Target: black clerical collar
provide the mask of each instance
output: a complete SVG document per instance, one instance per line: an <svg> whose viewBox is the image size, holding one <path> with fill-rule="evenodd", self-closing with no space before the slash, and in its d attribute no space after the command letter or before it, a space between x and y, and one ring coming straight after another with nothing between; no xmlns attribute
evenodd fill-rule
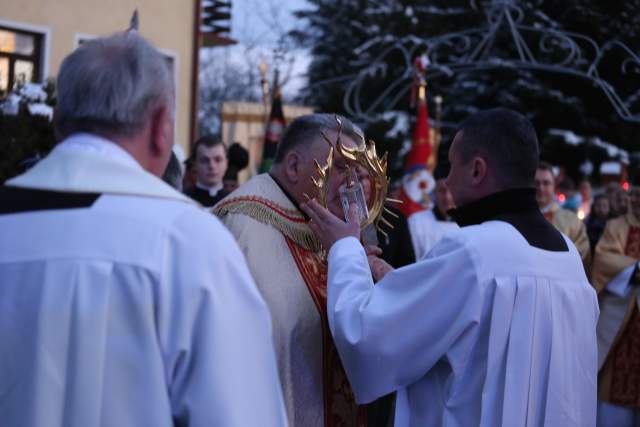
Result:
<svg viewBox="0 0 640 427"><path fill-rule="evenodd" d="M434 215L437 220L443 222L447 222L451 221L450 217L441 212L440 208L436 205L435 205L432 210Z"/></svg>
<svg viewBox="0 0 640 427"><path fill-rule="evenodd" d="M531 246L550 251L560 251L565 252L569 249L561 233L543 217L535 198L535 188L516 188L495 193L459 208L448 212L461 227L478 224L492 220L503 221L513 226L527 241Z"/></svg>
<svg viewBox="0 0 640 427"><path fill-rule="evenodd" d="M535 188L514 188L495 193L475 201L456 209L449 210L447 214L451 216L460 227L479 224L486 221L495 220L506 214L519 213L539 213L539 208L535 198Z"/></svg>
<svg viewBox="0 0 640 427"><path fill-rule="evenodd" d="M277 185L284 194L301 214L303 215L305 219L309 220L309 218L307 214L300 208L300 204L297 201L285 188L278 180L275 176L270 173L269 174L269 175Z"/></svg>

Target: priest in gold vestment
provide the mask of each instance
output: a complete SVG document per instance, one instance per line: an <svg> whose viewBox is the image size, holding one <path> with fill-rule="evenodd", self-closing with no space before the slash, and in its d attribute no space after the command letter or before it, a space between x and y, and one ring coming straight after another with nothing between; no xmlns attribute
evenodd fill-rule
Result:
<svg viewBox="0 0 640 427"><path fill-rule="evenodd" d="M640 313L638 307L640 302L638 262L640 258L640 187L633 186L630 191L630 208L625 215L608 221L603 234L596 247L591 280L599 295L601 314L597 329L599 361L598 390L599 403L598 412L598 426L613 426L620 427L640 425Z"/></svg>
<svg viewBox="0 0 640 427"><path fill-rule="evenodd" d="M538 166L535 177L536 197L539 206L546 219L556 227L559 231L567 236L573 242L581 256L585 270L588 273L590 269L591 251L585 224L579 219L575 213L569 210L561 208L555 200L555 179L550 165L542 161Z"/></svg>
<svg viewBox="0 0 640 427"><path fill-rule="evenodd" d="M235 237L247 260L251 272L271 312L274 331L274 343L289 425L295 427L363 426L365 422L364 410L357 406L333 342L326 317L326 298L327 262L319 242L307 225L308 219L298 206L305 201L305 196L314 197L316 189L312 182L315 160L322 162L328 157L329 147L322 133L331 141L336 141L339 129L334 115L317 114L301 117L293 121L284 132L270 173L257 175L221 201L213 210ZM327 202L330 209L338 214L342 212L338 190L346 164L345 160L338 155L334 161ZM342 144L355 145L360 138L357 127L342 117Z"/></svg>

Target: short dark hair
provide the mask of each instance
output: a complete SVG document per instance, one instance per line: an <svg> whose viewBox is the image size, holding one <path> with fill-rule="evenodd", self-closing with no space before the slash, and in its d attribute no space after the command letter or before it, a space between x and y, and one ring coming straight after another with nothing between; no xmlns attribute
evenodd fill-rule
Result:
<svg viewBox="0 0 640 427"><path fill-rule="evenodd" d="M248 150L243 147L240 143L236 142L229 146L227 151L228 161L228 166L227 170L223 179L237 181L238 179L238 173L249 165L249 154Z"/></svg>
<svg viewBox="0 0 640 427"><path fill-rule="evenodd" d="M521 114L505 108L497 108L479 112L468 118L463 122L459 129L462 133L462 143L461 158L466 162L476 155L483 155L495 173L502 188L528 187L533 185L539 158L539 147L535 129L529 120Z"/></svg>
<svg viewBox="0 0 640 427"><path fill-rule="evenodd" d="M536 170L542 170L551 172L553 175L553 166L549 163L545 161L540 161L537 166Z"/></svg>
<svg viewBox="0 0 640 427"><path fill-rule="evenodd" d="M227 153L227 148L223 142L218 136L212 135L205 135L196 140L195 144L193 145L193 149L191 157L194 161L196 158L198 149L201 145L209 148L214 147L219 145L222 146L225 152L225 156Z"/></svg>
<svg viewBox="0 0 640 427"><path fill-rule="evenodd" d="M286 154L296 147L312 143L320 136L320 131L338 131L338 125L336 119L337 116L342 123L342 134L359 142L364 136L361 130L351 120L339 115L321 113L301 116L292 121L285 130L279 142L274 160L274 163L279 163L285 158Z"/></svg>

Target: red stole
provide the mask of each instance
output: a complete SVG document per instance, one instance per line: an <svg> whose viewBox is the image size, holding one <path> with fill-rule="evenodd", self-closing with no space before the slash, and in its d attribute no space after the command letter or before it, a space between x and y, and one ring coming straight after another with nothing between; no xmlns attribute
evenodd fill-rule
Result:
<svg viewBox="0 0 640 427"><path fill-rule="evenodd" d="M317 253L303 248L287 237L285 238L291 253L312 297L321 318L323 342L323 379L325 427L349 427L353 426L364 427L366 423L365 409L356 405L353 394L336 349L329 329L326 309L327 299L327 275L328 271L327 262Z"/></svg>
<svg viewBox="0 0 640 427"><path fill-rule="evenodd" d="M611 386L611 403L636 407L640 401L640 315L637 305L634 301L630 319L625 328L613 352L610 357L613 364ZM630 226L627 237L625 255L640 260L640 227Z"/></svg>

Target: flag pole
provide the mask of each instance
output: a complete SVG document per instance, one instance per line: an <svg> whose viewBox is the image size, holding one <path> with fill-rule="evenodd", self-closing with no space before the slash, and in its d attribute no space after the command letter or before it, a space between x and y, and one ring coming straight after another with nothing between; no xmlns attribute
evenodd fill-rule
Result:
<svg viewBox="0 0 640 427"><path fill-rule="evenodd" d="M271 93L271 108L268 119L265 123L264 141L263 145L261 162L259 169L260 173L268 172L270 169L277 150L277 145L279 141L285 125L285 121L282 104L279 82L279 73L277 63L274 72L274 80Z"/></svg>
<svg viewBox="0 0 640 427"><path fill-rule="evenodd" d="M432 174L437 166L438 157L438 153L441 142L442 136L441 130L442 112L442 105L443 99L441 95L436 95L434 98L436 108L435 121L435 125L433 129L431 140L431 152L428 163L428 169Z"/></svg>
<svg viewBox="0 0 640 427"><path fill-rule="evenodd" d="M268 119L270 98L271 98L269 82L267 78L268 69L268 65L265 58L261 58L263 59L259 65L259 71L261 75L262 101L263 99L263 122L266 132L266 128Z"/></svg>

